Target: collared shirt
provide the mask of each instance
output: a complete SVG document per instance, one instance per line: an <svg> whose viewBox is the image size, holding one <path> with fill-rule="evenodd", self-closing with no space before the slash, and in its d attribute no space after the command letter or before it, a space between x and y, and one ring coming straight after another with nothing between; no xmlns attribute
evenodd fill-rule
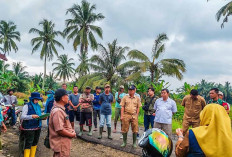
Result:
<svg viewBox="0 0 232 157"><path fill-rule="evenodd" d="M115 97L116 102L115 107L116 108L121 108L120 103L118 101L118 97L122 100L122 98L127 94L123 93L120 93L119 97L118 94L118 92L116 92Z"/></svg>
<svg viewBox="0 0 232 157"><path fill-rule="evenodd" d="M145 115L153 115L151 114L155 113L154 106L156 99L155 94L153 97L147 96L145 99L145 104L144 105L148 104L149 106L149 110L144 112Z"/></svg>
<svg viewBox="0 0 232 157"><path fill-rule="evenodd" d="M4 96L4 97L2 101L3 102L7 105L9 104L12 105L12 104L17 105L18 101L17 102L17 97L13 95L9 96L11 95L8 95Z"/></svg>
<svg viewBox="0 0 232 157"><path fill-rule="evenodd" d="M57 103L56 103L52 109L51 111L49 123L49 137L51 149L55 152L68 151L70 151L71 147L71 138L62 136L61 137L58 133L58 131L65 130L71 133L72 133L76 132L73 130L67 114L65 112L65 107Z"/></svg>
<svg viewBox="0 0 232 157"><path fill-rule="evenodd" d="M99 101L100 103L101 101L101 108L100 113L104 115L111 115L112 113L111 104L113 101L113 96L110 92L108 95L104 93L100 94Z"/></svg>
<svg viewBox="0 0 232 157"><path fill-rule="evenodd" d="M140 100L140 98L136 96L132 97L131 97L128 95L126 95L126 97L125 95L121 101L120 105L123 107L124 107L124 112L128 114L135 115L137 113L137 109L141 107L142 106Z"/></svg>
<svg viewBox="0 0 232 157"><path fill-rule="evenodd" d="M164 102L163 98L158 98L160 99L157 99L155 103L154 108L156 110L155 114L156 114L155 116L155 120L153 121L160 123L168 124L172 124L172 117L173 113L177 112L177 107L175 101L169 98L165 101Z"/></svg>
<svg viewBox="0 0 232 157"><path fill-rule="evenodd" d="M209 104L213 103L218 104L224 107L228 114L229 114L230 110L230 104L225 101L224 101L220 99L219 99L216 101L215 101L212 99L208 101L208 105Z"/></svg>
<svg viewBox="0 0 232 157"><path fill-rule="evenodd" d="M93 106L92 101L94 100L94 96L95 95L91 94L86 95L86 93L84 93L80 95L79 102L81 105L81 112L92 112L93 110Z"/></svg>
<svg viewBox="0 0 232 157"><path fill-rule="evenodd" d="M186 95L188 96L185 96L183 100L181 105L185 107L184 115L184 119L187 120L195 121L199 121L200 115L200 113L206 105L206 103L203 97L202 97L198 95L196 99L192 99L190 95Z"/></svg>

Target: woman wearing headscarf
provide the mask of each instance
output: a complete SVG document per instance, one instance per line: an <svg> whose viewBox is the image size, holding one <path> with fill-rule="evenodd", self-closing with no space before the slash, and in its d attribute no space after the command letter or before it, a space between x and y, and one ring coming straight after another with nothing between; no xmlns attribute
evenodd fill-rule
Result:
<svg viewBox="0 0 232 157"><path fill-rule="evenodd" d="M20 133L20 149L23 149L24 153L24 157L35 157L37 145L39 140L42 124L42 120L39 119L39 116L41 116L41 108L38 102L43 99L42 98L38 92L33 92L32 94L31 92L31 97L29 99L29 103L25 104L22 110L22 114L20 120L21 120Z"/></svg>
<svg viewBox="0 0 232 157"><path fill-rule="evenodd" d="M185 136L184 138L181 129L177 129L176 131L179 138L176 145L176 148L175 152L177 157L202 157L206 156L207 157L232 157L232 141L231 122L230 118L223 107L217 104L208 104L203 110L200 115L200 126L189 130Z"/></svg>

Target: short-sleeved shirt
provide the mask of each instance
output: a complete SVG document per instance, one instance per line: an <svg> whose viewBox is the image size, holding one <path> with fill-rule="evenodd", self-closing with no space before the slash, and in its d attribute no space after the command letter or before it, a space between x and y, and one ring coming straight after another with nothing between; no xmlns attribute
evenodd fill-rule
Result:
<svg viewBox="0 0 232 157"><path fill-rule="evenodd" d="M133 115L137 114L137 109L141 107L142 106L141 103L140 98L137 96L130 97L129 95L125 95L121 101L120 105L121 105L122 108L124 108L124 113L127 114Z"/></svg>
<svg viewBox="0 0 232 157"><path fill-rule="evenodd" d="M213 101L213 99L212 99L210 100L209 100L207 104L209 104L213 103L218 104L224 107L228 114L229 114L230 109L230 105L226 102L220 99L216 100L218 101Z"/></svg>
<svg viewBox="0 0 232 157"><path fill-rule="evenodd" d="M156 97L155 96L151 97L149 96L145 98L145 104L143 105L149 105L148 111L145 111L144 114L147 115L153 115L151 114L155 113L154 106L156 99Z"/></svg>
<svg viewBox="0 0 232 157"><path fill-rule="evenodd" d="M100 103L101 101L101 105L100 114L107 115L111 115L112 113L111 104L113 101L113 96L110 92L108 95L104 93L100 94L99 101Z"/></svg>
<svg viewBox="0 0 232 157"><path fill-rule="evenodd" d="M157 99L155 103L154 108L156 110L155 115L155 119L154 121L159 123L168 124L172 124L172 117L173 113L177 112L177 107L175 101L169 98L165 101L164 102L163 98L158 98L160 99Z"/></svg>
<svg viewBox="0 0 232 157"><path fill-rule="evenodd" d="M57 104L55 104L52 110L50 115L49 126L49 137L51 149L55 152L60 152L65 150L66 151L70 151L71 147L71 138L62 136L61 137L58 133L58 131L65 130L71 133L72 133L76 132L73 130L67 114L65 112L65 107L61 105Z"/></svg>
<svg viewBox="0 0 232 157"><path fill-rule="evenodd" d="M115 97L116 102L115 107L116 108L121 108L120 103L118 103L118 97L122 100L122 98L127 94L123 93L122 93L118 96L118 92L116 92Z"/></svg>
<svg viewBox="0 0 232 157"><path fill-rule="evenodd" d="M79 102L81 106L81 112L92 112L93 110L93 105L92 101L94 100L94 95L92 94L88 94L88 95L85 93L84 93L80 95Z"/></svg>
<svg viewBox="0 0 232 157"><path fill-rule="evenodd" d="M69 99L75 107L76 106L79 104L79 100L80 94L79 93L76 95L72 93L72 94L69 95ZM70 104L70 110L73 110L73 108ZM80 107L78 107L78 112L80 109Z"/></svg>
<svg viewBox="0 0 232 157"><path fill-rule="evenodd" d="M184 116L184 120L189 120L194 122L195 121L199 121L200 115L200 113L206 105L205 99L202 97L198 95L196 99L192 99L190 95L186 95L188 96L185 96L183 100L181 105L185 107Z"/></svg>

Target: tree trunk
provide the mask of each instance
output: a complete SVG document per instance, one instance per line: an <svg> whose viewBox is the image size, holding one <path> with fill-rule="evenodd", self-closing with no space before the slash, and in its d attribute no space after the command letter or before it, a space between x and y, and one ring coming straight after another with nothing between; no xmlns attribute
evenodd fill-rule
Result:
<svg viewBox="0 0 232 157"><path fill-rule="evenodd" d="M42 89L44 90L45 81L46 73L46 55L45 55L44 68L44 75L43 80Z"/></svg>
<svg viewBox="0 0 232 157"><path fill-rule="evenodd" d="M151 72L151 81L153 84L154 80L154 72L153 71L149 71Z"/></svg>

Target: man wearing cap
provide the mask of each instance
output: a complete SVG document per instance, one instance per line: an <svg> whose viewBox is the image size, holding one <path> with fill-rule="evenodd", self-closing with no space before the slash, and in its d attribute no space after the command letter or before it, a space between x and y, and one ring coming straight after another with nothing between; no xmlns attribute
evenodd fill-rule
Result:
<svg viewBox="0 0 232 157"><path fill-rule="evenodd" d="M112 110L111 106L113 101L113 96L110 92L110 86L109 84L105 84L104 89L105 90L104 93L100 94L99 101L100 105L101 103L100 116L100 126L99 135L98 139L101 139L105 121L106 121L108 135L108 139L112 139L111 134L111 118Z"/></svg>
<svg viewBox="0 0 232 157"><path fill-rule="evenodd" d="M122 99L126 94L124 92L124 87L125 86L121 85L118 92L116 92L115 97L116 102L115 107L115 116L114 127L114 131L112 132L116 133L117 132L116 127L117 129L117 122L120 116L120 120L121 118L121 108L120 103Z"/></svg>
<svg viewBox="0 0 232 157"><path fill-rule="evenodd" d="M70 156L71 146L71 139L77 136L76 135L76 134L72 127L70 122L69 120L69 116L66 114L64 105L65 106L68 103L69 99L67 92L63 89L58 89L55 93L55 100L56 102L53 107L51 111L49 123L49 136L50 146L51 148L54 152L53 157L68 157Z"/></svg>
<svg viewBox="0 0 232 157"><path fill-rule="evenodd" d="M122 129L123 139L123 143L121 146L121 147L125 147L127 143L127 133L129 129L129 125L131 124L133 135L133 146L135 149L136 145L136 141L138 130L138 120L139 110L141 106L140 98L136 96L135 95L135 85L134 87L133 85L129 87L128 95L125 95L121 101L120 105L122 106L121 111Z"/></svg>
<svg viewBox="0 0 232 157"><path fill-rule="evenodd" d="M92 136L92 118L93 106L92 101L94 100L94 96L95 95L91 94L91 87L87 86L85 89L84 93L80 95L79 101L79 105L78 106L80 105L81 106L80 123L80 131L79 136L82 136L83 132L83 126L86 122L86 126L89 126L89 131L88 135L91 136Z"/></svg>
<svg viewBox="0 0 232 157"><path fill-rule="evenodd" d="M100 122L100 114L101 104L99 103L99 99L101 91L101 88L97 86L95 89L93 104L93 112L94 124L95 128L94 131L97 131L97 116L99 119Z"/></svg>
<svg viewBox="0 0 232 157"><path fill-rule="evenodd" d="M21 118L20 116L21 123L20 130L20 136L19 140L20 152L21 153L22 149L24 152L24 157L35 157L37 146L39 139L41 131L42 124L42 120L37 118L42 115L41 114L41 108L38 102L42 100L42 97L40 97L40 93L36 92L32 92L34 93L31 93L31 97L29 98L30 102L23 106Z"/></svg>
<svg viewBox="0 0 232 157"><path fill-rule="evenodd" d="M193 89L192 91L191 89L190 95L185 96L183 100L181 105L185 107L183 121L183 134L185 137L185 135L191 125L193 129L194 128L200 126L200 113L204 108L206 105L205 99L199 95L197 90Z"/></svg>
<svg viewBox="0 0 232 157"><path fill-rule="evenodd" d="M17 105L18 101L17 102L17 97L13 95L14 91L13 89L9 89L7 92L8 95L4 96L3 100L1 101L3 102L7 105L12 105L12 107L10 107L10 115L12 118L11 127L12 125L14 129L18 127L15 126L16 122L17 118L16 120L15 109L15 105Z"/></svg>
<svg viewBox="0 0 232 157"><path fill-rule="evenodd" d="M223 102L222 106L226 109L226 110L229 115L230 109L230 104L227 102L223 100L224 96L223 92L219 91L219 100L220 98Z"/></svg>
<svg viewBox="0 0 232 157"><path fill-rule="evenodd" d="M230 105L226 102L219 98L219 94L222 95L223 95L222 91L221 94L218 88L213 88L210 90L210 94L209 92L211 100L209 100L208 104L215 103L220 105L224 107L227 113L229 114L230 109Z"/></svg>

